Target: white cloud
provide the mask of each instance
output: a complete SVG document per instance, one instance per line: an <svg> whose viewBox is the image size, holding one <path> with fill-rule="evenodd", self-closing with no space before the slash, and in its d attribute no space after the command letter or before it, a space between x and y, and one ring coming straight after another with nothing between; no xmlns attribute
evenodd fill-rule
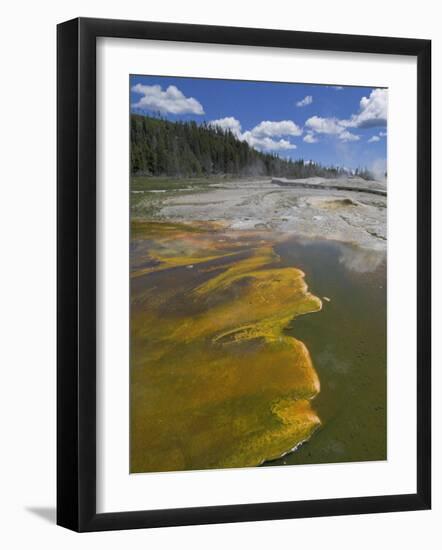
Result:
<svg viewBox="0 0 442 550"><path fill-rule="evenodd" d="M311 117L305 122L305 126L311 130L318 133L338 135L346 129L341 125L339 120L335 118L324 118L320 117L316 116Z"/></svg>
<svg viewBox="0 0 442 550"><path fill-rule="evenodd" d="M311 144L319 142L318 141L318 140L314 135L312 132L309 132L304 136L303 141Z"/></svg>
<svg viewBox="0 0 442 550"><path fill-rule="evenodd" d="M305 123L306 127L310 129L309 133L315 135L313 133L335 135L342 141L357 141L360 139L357 135L350 132L342 125L341 121L336 118L324 118L316 116L312 116ZM314 143L309 141L304 138L307 143Z"/></svg>
<svg viewBox="0 0 442 550"><path fill-rule="evenodd" d="M217 126L225 130L229 130L239 139L247 142L250 146L263 151L278 151L296 149L296 145L287 140L282 138L288 136L298 136L302 134L302 129L293 122L289 120L277 121L263 121L257 125L251 130L243 132L240 121L233 117L227 117L210 121L208 125Z"/></svg>
<svg viewBox="0 0 442 550"><path fill-rule="evenodd" d="M260 150L269 151L275 151L292 149L296 149L296 145L287 140L283 139L276 140L269 137L259 137L253 134L253 130L251 131L247 131L242 134L242 139L246 141L250 146Z"/></svg>
<svg viewBox="0 0 442 550"><path fill-rule="evenodd" d="M348 131L345 126L342 125L342 121L335 118L324 118L316 116L313 116L306 121L305 126L309 129L311 134L317 133L322 134L334 135L344 142L357 141L361 138L359 136Z"/></svg>
<svg viewBox="0 0 442 550"><path fill-rule="evenodd" d="M301 100L296 103L297 108L298 107L303 107L312 104L313 100L312 96L311 95L307 95Z"/></svg>
<svg viewBox="0 0 442 550"><path fill-rule="evenodd" d="M284 120L280 121L263 121L256 126L251 130L252 135L256 137L269 137L292 136L298 136L302 134L302 129L291 120Z"/></svg>
<svg viewBox="0 0 442 550"><path fill-rule="evenodd" d="M241 138L241 124L236 118L232 117L225 117L225 118L213 120L209 122L209 125L218 127L224 130L230 130L236 137Z"/></svg>
<svg viewBox="0 0 442 550"><path fill-rule="evenodd" d="M385 126L387 123L388 97L388 90L384 89L375 89L370 93L369 97L362 97L360 101L360 109L359 113L352 115L349 120L345 120L341 121L341 124L347 127L358 128L371 128L381 126Z"/></svg>
<svg viewBox="0 0 442 550"><path fill-rule="evenodd" d="M353 115L348 119L339 119L334 117L326 118L315 116L309 118L305 123L307 134L303 140L310 144L317 134L323 134L334 135L344 142L356 141L360 140L360 136L350 132L348 128L370 128L378 126L385 126L387 122L388 92L383 89L375 89L370 93L369 97L362 97L360 101L360 109L358 113ZM387 133L382 131L378 133L380 137L385 137ZM369 142L379 141L379 137L376 139L369 140ZM306 137L311 134L313 137ZM333 86L333 88L341 88L339 87Z"/></svg>
<svg viewBox="0 0 442 550"><path fill-rule="evenodd" d="M144 85L139 83L132 87L132 91L141 95L140 99L131 107L153 111L157 111L161 113L182 114L190 113L197 115L203 115L204 111L200 102L192 97L187 97L175 86L171 85L164 91L160 85Z"/></svg>
<svg viewBox="0 0 442 550"><path fill-rule="evenodd" d="M370 143L379 142L381 138L378 136L375 135L373 136L368 139L368 143Z"/></svg>
<svg viewBox="0 0 442 550"><path fill-rule="evenodd" d="M271 121L266 120L260 123L251 130L243 133L241 138L249 143L249 145L255 148L266 151L278 151L283 150L296 149L296 145L287 140L281 138L289 136L300 136L303 130L291 120Z"/></svg>
<svg viewBox="0 0 442 550"><path fill-rule="evenodd" d="M357 141L361 138L359 136L350 132L346 130L345 130L338 135L339 139L345 142L353 141Z"/></svg>

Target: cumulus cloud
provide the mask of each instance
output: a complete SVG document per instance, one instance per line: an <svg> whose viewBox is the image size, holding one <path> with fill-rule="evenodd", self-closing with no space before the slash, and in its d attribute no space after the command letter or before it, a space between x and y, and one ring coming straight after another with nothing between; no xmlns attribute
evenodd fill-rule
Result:
<svg viewBox="0 0 442 550"><path fill-rule="evenodd" d="M243 133L242 138L243 139L248 142L250 146L260 150L267 151L278 151L283 150L296 149L296 145L285 139L276 140L269 137L258 137L254 135L253 131L247 131Z"/></svg>
<svg viewBox="0 0 442 550"><path fill-rule="evenodd" d="M303 107L312 104L313 100L312 96L311 95L307 95L301 100L296 103L297 108L298 107Z"/></svg>
<svg viewBox="0 0 442 550"><path fill-rule="evenodd" d="M260 123L251 130L243 133L242 138L249 143L249 145L260 150L269 151L278 151L283 150L296 149L296 145L287 140L282 138L289 136L300 136L303 130L291 120L271 121L266 120Z"/></svg>
<svg viewBox="0 0 442 550"><path fill-rule="evenodd" d="M305 122L305 126L309 129L317 133L330 134L339 134L346 129L341 125L339 120L335 118L325 118L316 116L311 117Z"/></svg>
<svg viewBox="0 0 442 550"><path fill-rule="evenodd" d="M311 144L319 142L318 141L318 140L314 135L312 132L309 132L304 136L303 141Z"/></svg>
<svg viewBox="0 0 442 550"><path fill-rule="evenodd" d="M281 121L263 121L253 128L250 132L256 137L269 137L292 136L298 136L302 134L302 129L291 120L283 120Z"/></svg>
<svg viewBox="0 0 442 550"><path fill-rule="evenodd" d="M316 134L323 134L334 135L340 140L344 142L359 141L361 137L349 131L349 129L355 128L372 128L382 126L386 126L387 122L388 92L383 89L374 89L368 97L362 97L360 101L360 108L358 113L351 115L349 119L339 119L335 117L326 118L317 116L310 117L305 123L307 131L307 135L311 134L312 138L305 136L304 141L311 143ZM380 131L377 139L369 140L370 142L379 141L379 137L384 137L387 133Z"/></svg>
<svg viewBox="0 0 442 550"><path fill-rule="evenodd" d="M348 131L345 126L343 126L341 121L336 118L324 118L316 116L313 116L306 121L305 125L310 131L309 133L313 134L317 133L322 134L334 135L344 142L354 141L358 141L361 137ZM312 143L312 142L305 139L303 140Z"/></svg>
<svg viewBox="0 0 442 550"><path fill-rule="evenodd" d="M292 121L288 120L278 121L263 121L250 130L243 132L240 121L233 117L227 117L210 121L208 125L220 127L224 130L229 130L239 139L247 142L250 146L263 151L278 151L296 149L296 145L283 138L289 136L298 136L302 134L302 129Z"/></svg>
<svg viewBox="0 0 442 550"><path fill-rule="evenodd" d="M379 142L381 138L379 136L375 135L373 136L368 139L368 143L370 143Z"/></svg>
<svg viewBox="0 0 442 550"><path fill-rule="evenodd" d="M230 130L236 137L241 138L241 123L236 118L232 117L225 117L225 118L213 120L209 122L210 125L218 127L224 130Z"/></svg>
<svg viewBox="0 0 442 550"><path fill-rule="evenodd" d="M171 85L164 90L160 85L144 85L139 83L132 87L133 92L141 95L138 101L131 106L135 108L152 111L157 111L161 113L182 114L187 114L204 115L204 110L200 102L196 99L192 97L187 97L175 86Z"/></svg>
<svg viewBox="0 0 442 550"><path fill-rule="evenodd" d="M357 141L361 138L359 136L350 132L346 130L338 134L339 139L345 142L353 141Z"/></svg>
<svg viewBox="0 0 442 550"><path fill-rule="evenodd" d="M388 90L384 89L375 89L370 93L369 97L362 97L360 101L360 112L352 115L348 120L341 121L342 124L347 127L358 128L372 128L387 125L388 95Z"/></svg>

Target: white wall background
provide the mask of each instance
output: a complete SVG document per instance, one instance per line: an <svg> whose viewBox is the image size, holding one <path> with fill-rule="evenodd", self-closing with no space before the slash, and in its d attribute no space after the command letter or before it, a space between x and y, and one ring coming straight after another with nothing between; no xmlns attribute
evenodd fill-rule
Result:
<svg viewBox="0 0 442 550"><path fill-rule="evenodd" d="M434 509L430 512L421 512L299 520L78 535L55 526L55 207L55 23L79 16L85 16L292 29L298 30L431 38L433 42L433 142L434 281L442 279L441 246L441 178L442 122L440 102L442 95L442 41L438 3L431 0L393 2L344 0L301 2L274 0L271 4L248 0L243 1L171 0L162 3L106 0L67 0L59 3L27 1L4 4L2 11L2 64L0 94L1 163L0 226L1 250L0 293L1 353L0 418L0 515L1 519L0 542L6 549L44 547L48 549L93 548L99 543L110 549L122 547L162 549L176 546L193 549L253 547L257 549L296 545L314 548L366 549L396 547L409 549L422 545L434 548L441 539L440 524L442 520L441 475L442 453L440 388L441 384L441 289L434 283L434 458Z"/></svg>

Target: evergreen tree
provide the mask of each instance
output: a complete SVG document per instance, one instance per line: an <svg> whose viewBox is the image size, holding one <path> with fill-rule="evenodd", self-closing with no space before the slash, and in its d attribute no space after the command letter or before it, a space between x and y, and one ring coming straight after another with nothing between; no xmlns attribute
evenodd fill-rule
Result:
<svg viewBox="0 0 442 550"><path fill-rule="evenodd" d="M185 122L172 122L159 117L149 117L132 113L130 130L131 150L131 175L171 176L176 177L207 176L223 174L249 176L276 176L292 178L304 178L314 176L320 176L334 178L348 174L344 169L335 167L324 167L317 163L301 160L284 159L273 153L263 153L251 147L248 143L237 138L231 131L212 126L205 123L198 125L195 121ZM365 169L356 171L359 176L368 179L372 176Z"/></svg>

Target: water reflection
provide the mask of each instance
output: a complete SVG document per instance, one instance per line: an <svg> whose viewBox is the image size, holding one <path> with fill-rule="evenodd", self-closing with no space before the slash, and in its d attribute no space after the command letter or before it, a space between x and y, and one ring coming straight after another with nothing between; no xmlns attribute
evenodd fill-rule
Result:
<svg viewBox="0 0 442 550"><path fill-rule="evenodd" d="M368 273L376 271L386 259L386 254L384 250L369 249L356 246L341 246L341 254L338 262L342 264L349 270L359 273Z"/></svg>
<svg viewBox="0 0 442 550"><path fill-rule="evenodd" d="M321 297L326 296L331 300L324 300L321 315L308 315L297 318L291 324L287 332L292 332L307 345L321 382L321 391L314 401L315 409L321 419L322 427L313 437L296 451L266 465L284 465L329 463L349 461L386 460L387 454L387 433L386 429L387 401L386 265L386 252L379 250L370 250L344 243L316 239L309 241L292 239L281 244L276 250L285 265L298 265L305 273L312 292Z"/></svg>

